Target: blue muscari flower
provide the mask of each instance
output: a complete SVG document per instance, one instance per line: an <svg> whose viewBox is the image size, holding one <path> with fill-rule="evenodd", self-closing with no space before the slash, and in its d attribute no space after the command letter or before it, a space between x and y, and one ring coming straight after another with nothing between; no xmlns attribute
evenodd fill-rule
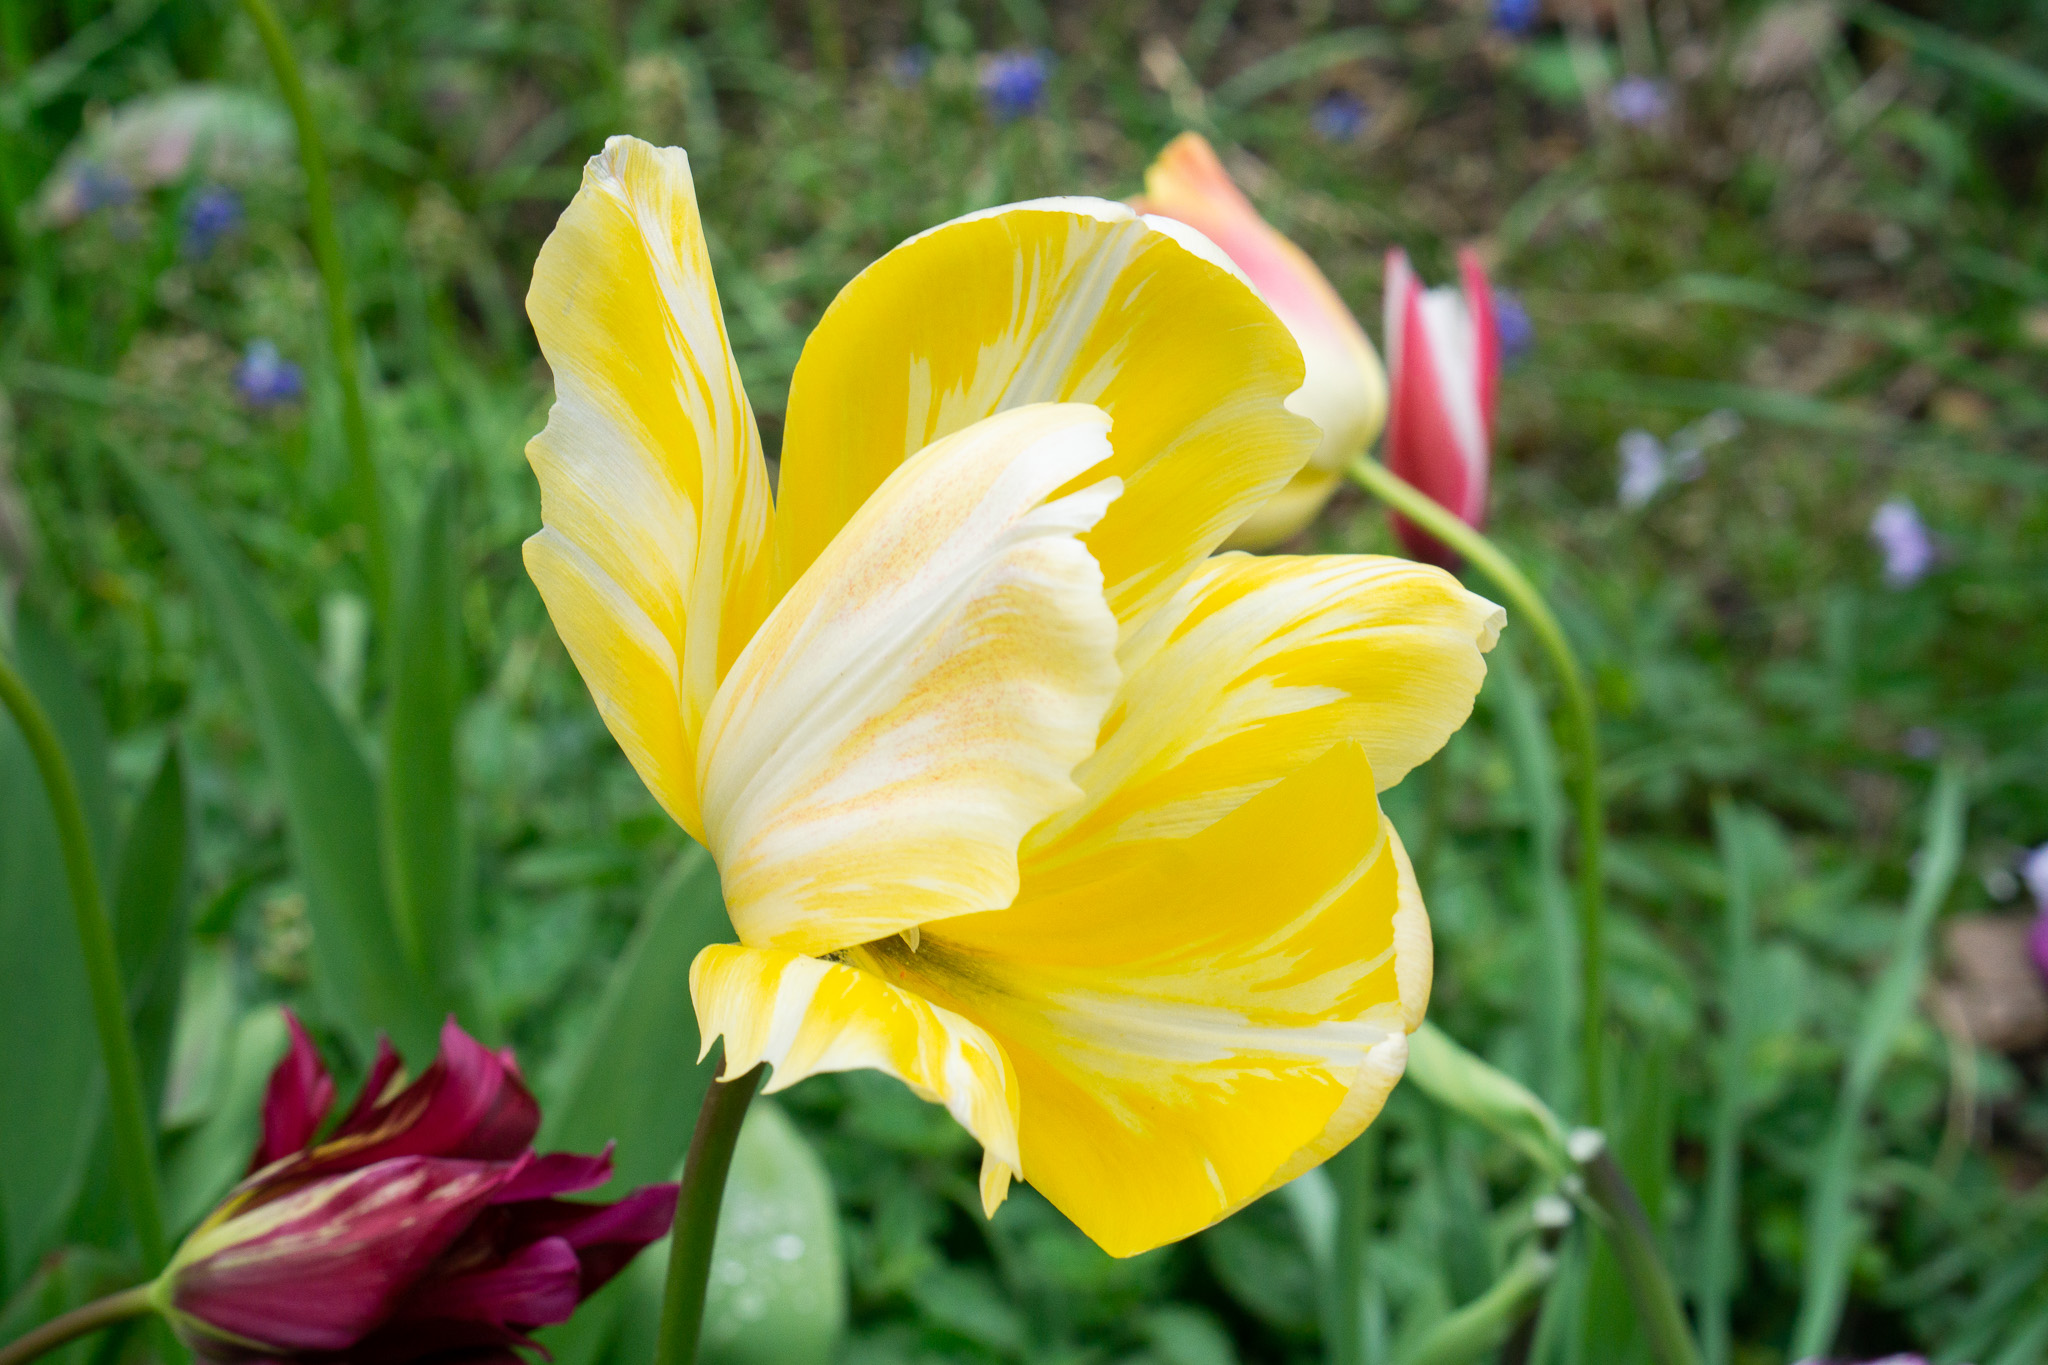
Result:
<svg viewBox="0 0 2048 1365"><path fill-rule="evenodd" d="M1042 53L1022 50L986 55L981 62L979 88L987 108L998 121L1006 122L1036 111L1041 104L1049 75L1049 63Z"/></svg>
<svg viewBox="0 0 2048 1365"><path fill-rule="evenodd" d="M243 212L240 198L234 191L222 186L208 186L187 204L184 215L183 253L189 258L198 259L209 255L221 238L236 230L241 224Z"/></svg>
<svg viewBox="0 0 2048 1365"><path fill-rule="evenodd" d="M1524 36L1533 29L1538 19L1541 7L1541 0L1494 0L1492 7L1492 23L1497 30L1515 36Z"/></svg>
<svg viewBox="0 0 2048 1365"><path fill-rule="evenodd" d="M1645 127L1661 120L1669 108L1669 95L1663 83L1641 75L1632 75L1624 78L1610 89L1607 100L1609 111L1619 122L1635 127Z"/></svg>
<svg viewBox="0 0 2048 1365"><path fill-rule="evenodd" d="M1357 97L1343 90L1329 93L1318 103L1311 117L1311 125L1320 137L1333 142L1346 142L1356 138L1369 121L1369 111Z"/></svg>
<svg viewBox="0 0 2048 1365"><path fill-rule="evenodd" d="M282 357L276 345L265 338L251 342L235 374L235 385L245 401L253 407L260 409L270 408L296 401L304 395L303 373L298 365Z"/></svg>
<svg viewBox="0 0 2048 1365"><path fill-rule="evenodd" d="M1495 323L1502 359L1505 364L1513 364L1526 355L1532 347L1534 338L1533 325L1524 305L1516 294L1504 288L1494 288L1493 293Z"/></svg>

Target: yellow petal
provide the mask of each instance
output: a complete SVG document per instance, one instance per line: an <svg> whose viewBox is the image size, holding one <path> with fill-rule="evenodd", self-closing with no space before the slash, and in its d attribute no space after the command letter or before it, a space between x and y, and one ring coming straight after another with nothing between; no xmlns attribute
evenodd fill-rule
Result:
<svg viewBox="0 0 2048 1365"><path fill-rule="evenodd" d="M978 213L914 237L869 267L843 290L805 346L793 380L782 458L777 533L786 573L807 566L888 472L926 444L997 411L1046 400L1097 404L1113 416L1115 457L1104 470L1125 480L1125 494L1085 541L1102 565L1108 601L1126 630L1170 593L1197 561L1300 468L1318 440L1314 427L1285 410L1284 401L1303 381L1299 350L1282 325L1197 233L1149 224L1122 204L1067 198Z"/></svg>
<svg viewBox="0 0 2048 1365"><path fill-rule="evenodd" d="M1400 872L1373 797L1373 776L1361 747L1344 743L1196 836L1121 845L1042 885L1027 866L1025 886L1013 908L922 927L916 951L899 939L868 945L851 955L897 984L980 1025L1002 1048L1018 1079L1022 1174L1107 1251L1126 1256L1200 1230L1263 1192L1303 1152L1368 1122L1406 1062L1406 1034L1427 990L1404 956L1427 952L1427 920L1401 923Z"/></svg>
<svg viewBox="0 0 2048 1365"><path fill-rule="evenodd" d="M617 136L585 168L583 183L537 259L527 309L555 381L557 398L546 427L526 448L542 490L543 531L527 543L527 562L567 645L621 747L662 804L694 836L702 833L693 784L697 735L719 681L766 612L771 588L770 496L753 417L727 339L685 154Z"/></svg>
<svg viewBox="0 0 2048 1365"><path fill-rule="evenodd" d="M1359 322L1312 260L1291 241L1267 224L1230 177L1202 135L1189 131L1171 141L1148 170L1139 208L1187 223L1201 231L1227 254L1291 330L1302 348L1306 369L1302 388L1289 399L1289 408L1318 423L1324 434L1310 464L1333 474L1368 447L1384 423L1388 397L1385 371Z"/></svg>
<svg viewBox="0 0 2048 1365"><path fill-rule="evenodd" d="M927 1101L941 1103L984 1147L981 1192L986 1213L995 1212L1019 1166L1015 1085L1002 1050L976 1025L857 968L784 950L713 944L700 952L691 969L691 988L705 1056L717 1037L725 1038L723 1079L730 1080L766 1061L774 1070L763 1091L775 1092L816 1073L874 1068L899 1078Z"/></svg>
<svg viewBox="0 0 2048 1365"><path fill-rule="evenodd" d="M1049 866L1120 840L1182 835L1204 828L1253 795L1344 740L1360 742L1384 790L1439 748L1468 717L1505 614L1437 568L1382 556L1254 557L1229 553L1207 562L1123 651L1127 675L1094 753L1075 775L1087 795L1033 831L1025 846L1026 860Z"/></svg>
<svg viewBox="0 0 2048 1365"><path fill-rule="evenodd" d="M929 446L887 478L782 600L737 662L706 720L701 767L706 841L719 866L727 906L743 943L821 954L943 917L1006 905L1017 890L1016 848L1031 826L1080 796L1070 774L1091 748L1117 682L1116 625L1103 599L1100 569L1079 540L1117 496L1119 481L1090 474L1109 457L1108 417L1086 404L1048 404L1005 412ZM1055 491L1078 480L1088 486L1055 499Z"/></svg>
<svg viewBox="0 0 2048 1365"><path fill-rule="evenodd" d="M1269 549L1293 538L1309 526L1341 484L1342 476L1311 464L1298 473L1290 482L1253 513L1226 539L1225 548L1258 551Z"/></svg>

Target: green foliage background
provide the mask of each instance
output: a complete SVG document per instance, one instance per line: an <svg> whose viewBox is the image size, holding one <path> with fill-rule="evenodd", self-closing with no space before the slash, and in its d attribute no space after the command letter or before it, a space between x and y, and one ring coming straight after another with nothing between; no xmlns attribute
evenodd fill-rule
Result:
<svg viewBox="0 0 2048 1365"><path fill-rule="evenodd" d="M641 1181L672 1167L703 1081L676 966L723 928L703 866L617 755L518 562L539 501L519 450L543 423L550 387L518 305L535 251L605 133L623 131L690 149L734 345L770 451L802 338L842 283L898 239L967 210L1043 194L1132 194L1154 149L1185 125L1215 137L1263 211L1318 260L1376 334L1381 254L1398 242L1440 280L1459 241L1478 238L1535 323L1535 348L1506 378L1492 508L1499 538L1545 585L1598 683L1610 808L1616 1139L1688 1290L1702 1283L1708 1141L1731 1074L1740 1078L1740 1238L1727 1254L1735 1361L1784 1360L1810 1248L1806 1201L1864 1002L1893 945L1937 752L1969 767L1968 843L1946 915L2024 912L2016 860L2048 835L2048 222L2042 213L2048 21L2022 2L1817 10L1819 38L1767 68L1764 37L1797 6L1634 0L1585 7L1593 67L1667 80L1673 111L1641 131L1603 117L1555 15L1522 41L1493 30L1484 7L1427 0L1069 4L706 0L291 3L285 13L330 144L376 448L409 585L448 612L376 630L295 166L252 159L240 225L202 255L181 241L206 177L194 173L57 228L37 208L60 154L112 108L183 81L275 94L256 36L232 5L201 0L0 0L0 579L13 651L52 710L86 785L157 1078L174 1221L188 1225L243 1159L262 1073L281 1042L269 1003L299 1005L344 1068L382 1026L420 1053L442 1009L521 1052L562 1143L668 1132L620 1158ZM1319 1359L1314 1190L1274 1196L1185 1245L1111 1262L1027 1188L990 1224L978 1215L971 1139L891 1081L863 1074L811 1080L782 1099L837 1191L851 1314L844 1361L1242 1362ZM1875 1086L1857 1166L1844 1359L1904 1350L2020 1365L2048 1340L2048 1112L2040 1054L1991 1051L1916 1008ZM1436 1022L1570 1112L1572 973L1563 806L1542 667L1509 633L1472 725L1388 801L1419 860L1437 934ZM0 1338L113 1281L123 1265L90 1039L27 757L0 732L0 1094L6 1095ZM1491 1285L1533 1236L1531 1174L1516 1153L1401 1089L1378 1128L1368 1311L1388 1360ZM1570 1256L1543 1313L1507 1342L1509 1359L1621 1361L1642 1351L1606 1272ZM380 867L377 790L455 815L426 928L410 937ZM1633 426L1663 437L1713 409L1742 416L1742 431L1638 511L1616 505L1616 438ZM1888 587L1865 528L1888 496L1913 498L1942 551L1924 582ZM1042 111L1004 123L976 95L978 53L1044 48L1053 64ZM236 359L260 337L306 370L305 401L258 411L236 396ZM1392 551L1383 514L1344 495L1295 549ZM1314 112L1340 92L1370 113L1355 139L1319 134ZM1753 938L1730 940L1731 876L1752 888ZM453 727L454 780L411 762ZM563 1345L565 1359L598 1359L603 1335Z"/></svg>

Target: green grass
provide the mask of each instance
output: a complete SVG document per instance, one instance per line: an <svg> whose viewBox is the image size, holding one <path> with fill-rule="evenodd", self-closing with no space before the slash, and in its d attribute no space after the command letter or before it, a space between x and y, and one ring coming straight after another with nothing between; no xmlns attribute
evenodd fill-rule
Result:
<svg viewBox="0 0 2048 1365"><path fill-rule="evenodd" d="M616 963L685 842L642 790L599 722L517 560L539 503L520 448L543 423L550 387L518 305L538 246L606 132L689 147L734 344L772 454L791 371L809 327L848 277L904 236L966 210L1042 194L1132 194L1153 150L1190 122L1216 136L1265 213L1313 254L1377 335L1380 257L1399 242L1439 281L1458 242L1479 238L1536 323L1535 352L1506 377L1491 527L1549 592L1598 689L1610 811L1615 1140L1687 1285L1726 1301L1728 1361L1785 1360L1808 1271L1807 1206L1853 1054L1861 1116L1845 1210L1824 1227L1847 1278L1838 1356L2023 1357L2048 1329L2039 1173L2048 1157L2041 1056L1979 1055L1979 1107L1957 1163L1937 1168L1952 1082L1949 1045L1915 1006L1874 1059L1858 1022L1892 952L1935 773L1925 736L1968 771L1968 827L1954 892L1926 913L2019 912L2011 866L2048 824L2048 252L2038 100L2048 27L2021 4L1920 5L1941 29L1878 15L1765 88L1733 75L1759 9L1623 0L1609 60L1680 79L1676 118L1655 132L1590 128L1556 27L1515 43L1450 3L1004 5L506 2L466 7L367 1L284 7L330 147L373 437L396 529L450 497L467 949L470 968L468 1017L518 1048L543 1087L580 1085ZM0 209L0 395L0 590L70 640L104 708L119 809L141 802L175 733L193 806L194 972L226 955L235 1016L278 999L304 1005L337 1046L348 1022L318 1008L305 937L323 909L290 831L294 796L243 677L262 647L219 614L189 555L168 550L124 463L180 489L240 552L380 781L390 641L358 627L373 598L300 179L285 159L243 186L243 223L199 259L181 250L181 215L206 178L191 175L57 230L26 212L60 153L104 111L181 80L276 92L254 30L227 4L0 0ZM1256 1362L1319 1359L1314 1259L1284 1201L1267 1200L1188 1244L1114 1263L1026 1189L989 1225L974 1202L972 1140L891 1082L855 1074L806 1082L785 1103L834 1176L852 1281L847 1361ZM1569 885L1544 680L1523 648L1445 754L1388 799L1422 864L1438 945L1433 1021L1568 1108ZM1367 1354L1395 1361L1524 1258L1535 1186L1521 1157L1400 1089L1380 1125ZM1604 1265L1570 1234L1541 1319L1506 1350L1601 1363L1641 1352ZM1716 407L1740 413L1744 430L1638 512L1615 503L1616 437L1633 425L1664 436ZM1942 563L1914 588L1887 588L1865 529L1876 504L1909 495L1941 541ZM1046 110L998 124L975 96L975 54L1021 44L1056 56ZM233 391L235 360L258 337L306 368L305 401L257 413ZM1304 539L1303 549L1392 551L1382 513L1347 494ZM1373 110L1360 139L1333 144L1311 129L1316 101L1341 88ZM118 1211L85 1197L51 1245L117 1245ZM14 1228L0 1295L56 1292L25 1280ZM890 59L914 43L931 54L926 74L902 84ZM1736 816L1724 858L1714 811Z"/></svg>

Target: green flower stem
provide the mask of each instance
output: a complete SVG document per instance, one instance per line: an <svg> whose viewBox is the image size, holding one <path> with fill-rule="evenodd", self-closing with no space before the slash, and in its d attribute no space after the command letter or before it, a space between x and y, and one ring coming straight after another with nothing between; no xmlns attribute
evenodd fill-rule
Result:
<svg viewBox="0 0 2048 1365"><path fill-rule="evenodd" d="M1604 893L1603 889L1604 811L1598 785L1599 757L1593 700L1578 659L1544 598L1517 566L1486 537L1376 460L1360 456L1346 471L1357 483L1477 567L1502 591L1549 657L1564 694L1578 757L1574 783L1580 839L1579 880L1579 919L1583 1006L1581 1041L1582 1112L1587 1123L1598 1128L1603 1122L1606 1013L1604 954Z"/></svg>
<svg viewBox="0 0 2048 1365"><path fill-rule="evenodd" d="M744 1116L767 1071L763 1064L730 1082L714 1080L706 1095L688 1152L674 1221L655 1365L694 1365L698 1357L707 1286L725 1185Z"/></svg>
<svg viewBox="0 0 2048 1365"><path fill-rule="evenodd" d="M301 163L306 178L311 244L322 279L330 344L341 394L344 434L365 540L366 571L379 622L390 621L391 571L381 489L362 395L355 332L348 294L348 281L336 224L325 148L289 38L269 0L242 0L242 7L256 27L295 124Z"/></svg>
<svg viewBox="0 0 2048 1365"><path fill-rule="evenodd" d="M1326 1328L1327 1340L1326 1365L1368 1365L1364 1313L1366 1278L1365 1256L1373 1225L1380 1129L1373 1125L1330 1160L1327 1166L1337 1194L1337 1212Z"/></svg>
<svg viewBox="0 0 2048 1365"><path fill-rule="evenodd" d="M47 1322L0 1349L0 1365L22 1365L93 1331L152 1312L153 1307L149 1299L151 1285L143 1284L108 1296L82 1306Z"/></svg>
<svg viewBox="0 0 2048 1365"><path fill-rule="evenodd" d="M1656 1249L1655 1238L1644 1209L1603 1139L1594 1153L1579 1162L1586 1195L1605 1216L1605 1226L1655 1359L1662 1365L1701 1365L1701 1358L1671 1278ZM1575 1148L1582 1138L1598 1137L1587 1129L1572 1135Z"/></svg>
<svg viewBox="0 0 2048 1365"><path fill-rule="evenodd" d="M0 702L12 714L34 757L55 819L108 1082L115 1165L146 1268L153 1275L164 1267L167 1251L161 1194L139 1065L130 1027L111 921L104 900L73 771L45 712L12 665L0 656Z"/></svg>

